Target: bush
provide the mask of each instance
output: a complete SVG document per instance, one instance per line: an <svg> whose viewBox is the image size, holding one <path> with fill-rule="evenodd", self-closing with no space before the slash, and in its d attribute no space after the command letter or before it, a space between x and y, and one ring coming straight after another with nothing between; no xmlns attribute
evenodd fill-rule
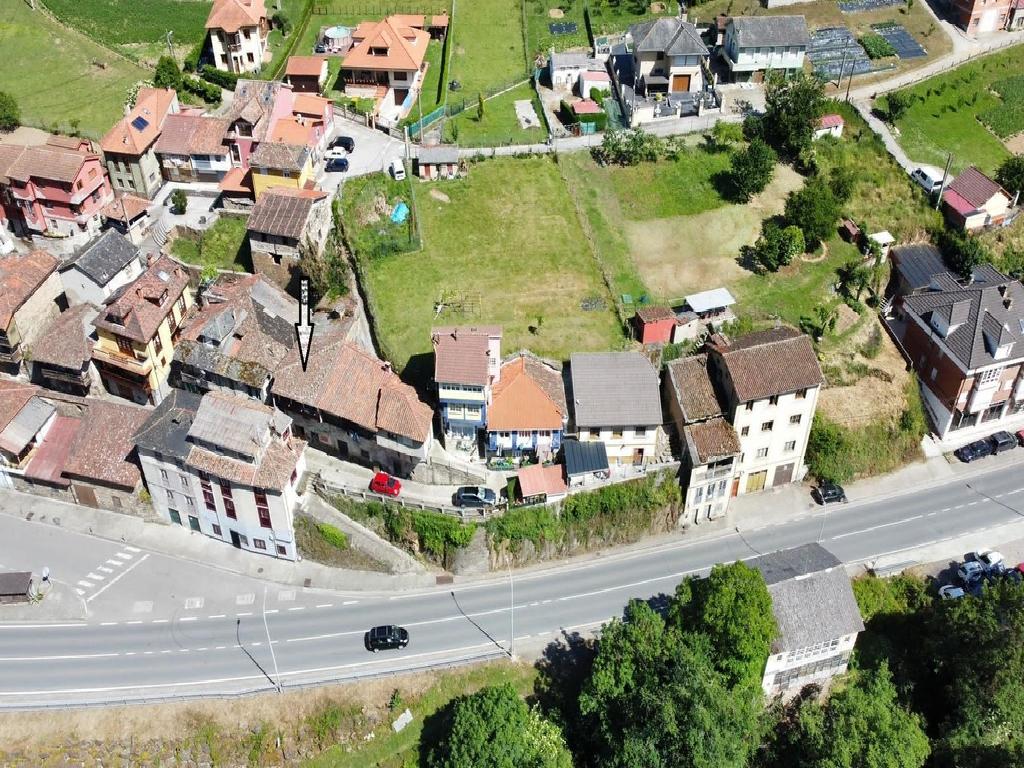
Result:
<svg viewBox="0 0 1024 768"><path fill-rule="evenodd" d="M839 215L839 204L828 181L816 173L803 188L790 193L785 204L785 217L788 222L800 228L803 233L808 250L814 248L833 234L835 225Z"/></svg>
<svg viewBox="0 0 1024 768"><path fill-rule="evenodd" d="M13 96L6 92L0 91L0 130L7 131L12 131L20 125L21 116L19 107Z"/></svg>
<svg viewBox="0 0 1024 768"><path fill-rule="evenodd" d="M198 97L208 104L215 106L220 105L222 98L221 93L221 89L217 86L194 77L185 76L182 80L182 87L185 91Z"/></svg>
<svg viewBox="0 0 1024 768"><path fill-rule="evenodd" d="M184 190L180 189L176 189L170 194L170 199L172 210L176 215L183 215L187 206L187 196Z"/></svg>
<svg viewBox="0 0 1024 768"><path fill-rule="evenodd" d="M754 138L745 149L734 152L731 159L731 182L737 198L739 202L748 202L754 195L763 191L771 181L777 159L776 153L762 139Z"/></svg>
<svg viewBox="0 0 1024 768"><path fill-rule="evenodd" d="M209 65L202 66L201 73L203 79L220 87L227 90L234 91L237 84L238 76L237 74L221 70Z"/></svg>
<svg viewBox="0 0 1024 768"><path fill-rule="evenodd" d="M348 536L342 531L336 527L328 523L322 522L317 522L316 527L321 537L330 545L340 550L346 550L349 546Z"/></svg>
<svg viewBox="0 0 1024 768"><path fill-rule="evenodd" d="M893 56L896 54L895 50L888 40L876 33L867 33L860 38L860 42L864 49L870 59L878 59Z"/></svg>
<svg viewBox="0 0 1024 768"><path fill-rule="evenodd" d="M193 47L186 56L183 63L183 70L187 73L193 73L198 70L206 44L206 39L205 37Z"/></svg>
<svg viewBox="0 0 1024 768"><path fill-rule="evenodd" d="M805 244L803 233L798 227L792 225L782 228L773 218L763 221L761 235L754 245L744 247L742 254L766 272L774 272L790 263L794 257L804 252Z"/></svg>
<svg viewBox="0 0 1024 768"><path fill-rule="evenodd" d="M281 31L284 36L288 36L292 30L292 23L286 14L281 11L276 11L271 18L271 20L274 26L281 30Z"/></svg>

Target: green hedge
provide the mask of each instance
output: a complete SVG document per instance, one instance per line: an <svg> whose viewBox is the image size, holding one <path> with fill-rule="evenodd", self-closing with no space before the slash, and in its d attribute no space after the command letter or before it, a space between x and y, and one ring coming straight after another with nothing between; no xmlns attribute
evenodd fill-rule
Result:
<svg viewBox="0 0 1024 768"><path fill-rule="evenodd" d="M182 86L185 91L197 96L208 104L215 106L221 104L221 89L217 86L203 81L197 78L185 76L182 80Z"/></svg>
<svg viewBox="0 0 1024 768"><path fill-rule="evenodd" d="M220 87L227 90L234 91L236 87L239 77L237 74L221 70L209 65L204 65L201 70L201 74L203 79Z"/></svg>
<svg viewBox="0 0 1024 768"><path fill-rule="evenodd" d="M345 533L336 527L328 523L323 522L319 522L315 525L321 537L329 544L340 550L348 549L349 544L348 538Z"/></svg>

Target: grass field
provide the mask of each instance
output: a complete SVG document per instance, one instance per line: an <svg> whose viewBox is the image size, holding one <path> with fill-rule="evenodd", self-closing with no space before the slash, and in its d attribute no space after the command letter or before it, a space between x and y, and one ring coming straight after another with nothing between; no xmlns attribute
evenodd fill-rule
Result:
<svg viewBox="0 0 1024 768"><path fill-rule="evenodd" d="M464 146L490 146L502 144L520 144L543 143L548 134L542 126L523 129L516 118L514 102L518 100L532 100L537 116L541 119L541 105L531 83L524 83L507 92L485 101L483 119L478 118L477 100L470 100L466 109L455 117L447 119L445 130L446 140ZM449 105L454 100L449 96Z"/></svg>
<svg viewBox="0 0 1024 768"><path fill-rule="evenodd" d="M551 47L558 51L590 47L586 26L584 10L585 0L522 0L526 19L527 39L527 50L531 58L538 56L546 58ZM626 31L630 25L658 16L670 16L675 13L676 5L674 1L663 3L665 9L653 14L650 2L630 0L618 0L614 3L607 0L590 0L590 17L595 35ZM574 33L556 35L551 32L550 24L576 23L577 27Z"/></svg>
<svg viewBox="0 0 1024 768"><path fill-rule="evenodd" d="M172 32L175 41L181 44L195 44L204 33L204 24L210 10L210 3L203 0L133 0L127 3L114 0L45 0L46 7L61 21L111 46L148 42L163 42L167 31Z"/></svg>
<svg viewBox="0 0 1024 768"><path fill-rule="evenodd" d="M454 48L451 57L451 74L447 79L461 82L462 95L474 98L476 93L488 90L524 77L528 67L524 50L522 18L520 0L475 0L457 5L452 31Z"/></svg>
<svg viewBox="0 0 1024 768"><path fill-rule="evenodd" d="M0 67L0 89L12 94L19 103L25 123L70 130L75 120L83 134L99 139L122 114L122 105L132 83L150 77L149 72L119 58L81 35L64 29L39 12L33 12L23 0L4 0L0 5L0 49L2 56Z"/></svg>
<svg viewBox="0 0 1024 768"><path fill-rule="evenodd" d="M998 123L1004 135L1024 130L1024 105L1020 104L1021 94L1017 92L1016 110L1005 113L1014 105L1005 105L992 89L993 85L1024 71L1024 46L1016 46L1006 51L988 56L929 79L905 90L916 99L904 118L898 122L900 144L913 160L942 167L946 163L947 152L953 152L953 170L958 171L973 163L986 172L992 172L1009 153L1005 145L978 118L982 115L993 121L988 112L1003 107ZM1007 127L1007 119L1013 124Z"/></svg>
<svg viewBox="0 0 1024 768"><path fill-rule="evenodd" d="M505 350L527 348L541 355L565 360L571 352L615 348L622 338L609 296L555 163L548 158L487 160L470 165L468 179L415 185L424 246L423 251L372 259L358 253L365 287L383 353L414 382L429 374L430 331L431 325L481 323L503 325ZM445 292L472 305L465 312L443 311L438 315L434 307ZM605 310L585 311L580 307L585 298L604 301Z"/></svg>
<svg viewBox="0 0 1024 768"><path fill-rule="evenodd" d="M225 216L220 218L208 229L204 232L198 242L181 236L174 240L171 247L172 255L186 263L212 269L240 271L246 272L253 271L246 232L246 221L245 217Z"/></svg>

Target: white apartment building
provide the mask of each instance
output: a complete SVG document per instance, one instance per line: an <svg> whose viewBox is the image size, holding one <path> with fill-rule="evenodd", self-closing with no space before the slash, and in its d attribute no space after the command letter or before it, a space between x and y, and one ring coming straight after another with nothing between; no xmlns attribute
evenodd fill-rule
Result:
<svg viewBox="0 0 1024 768"><path fill-rule="evenodd" d="M288 560L298 559L294 530L294 512L299 502L297 486L305 469L304 442L291 436L291 418L271 407L237 393L215 391L202 395L175 389L160 404L136 434L136 445L145 480L156 512L171 524L181 525L244 550Z"/></svg>
<svg viewBox="0 0 1024 768"><path fill-rule="evenodd" d="M726 26L724 45L719 52L728 67L733 81L762 81L768 71L794 73L802 70L806 51L810 40L804 16L731 17Z"/></svg>
<svg viewBox="0 0 1024 768"><path fill-rule="evenodd" d="M264 0L215 0L205 25L209 35L212 58L216 68L235 73L255 72L261 70L267 51L269 27Z"/></svg>
<svg viewBox="0 0 1024 768"><path fill-rule="evenodd" d="M740 455L731 495L739 495L801 480L805 473L804 458L820 389L824 381L814 350L808 337L791 328L781 327L766 331L753 333L730 342L717 335L708 342L708 365L726 417L731 423L739 439Z"/></svg>
<svg viewBox="0 0 1024 768"><path fill-rule="evenodd" d="M602 442L605 447L609 465L642 465L656 460L663 439L662 418L658 373L647 358L636 352L574 354L571 358L572 409L574 416L575 432L580 442Z"/></svg>
<svg viewBox="0 0 1024 768"><path fill-rule="evenodd" d="M762 687L766 696L792 696L810 682L825 686L832 677L845 673L858 635L864 626L848 576L840 561L821 545L814 543L761 556L748 563L762 573L770 595L778 632L765 666Z"/></svg>

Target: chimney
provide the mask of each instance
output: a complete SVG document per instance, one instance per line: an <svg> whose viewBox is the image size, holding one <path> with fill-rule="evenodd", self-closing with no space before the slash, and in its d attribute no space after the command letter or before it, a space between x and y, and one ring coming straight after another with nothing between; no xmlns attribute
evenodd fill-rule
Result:
<svg viewBox="0 0 1024 768"><path fill-rule="evenodd" d="M1012 297L1006 296L1003 301L1003 305L1006 310L1010 310L1013 304Z"/></svg>
<svg viewBox="0 0 1024 768"><path fill-rule="evenodd" d="M454 327L451 332L451 336L454 341L458 341L458 327Z"/></svg>

